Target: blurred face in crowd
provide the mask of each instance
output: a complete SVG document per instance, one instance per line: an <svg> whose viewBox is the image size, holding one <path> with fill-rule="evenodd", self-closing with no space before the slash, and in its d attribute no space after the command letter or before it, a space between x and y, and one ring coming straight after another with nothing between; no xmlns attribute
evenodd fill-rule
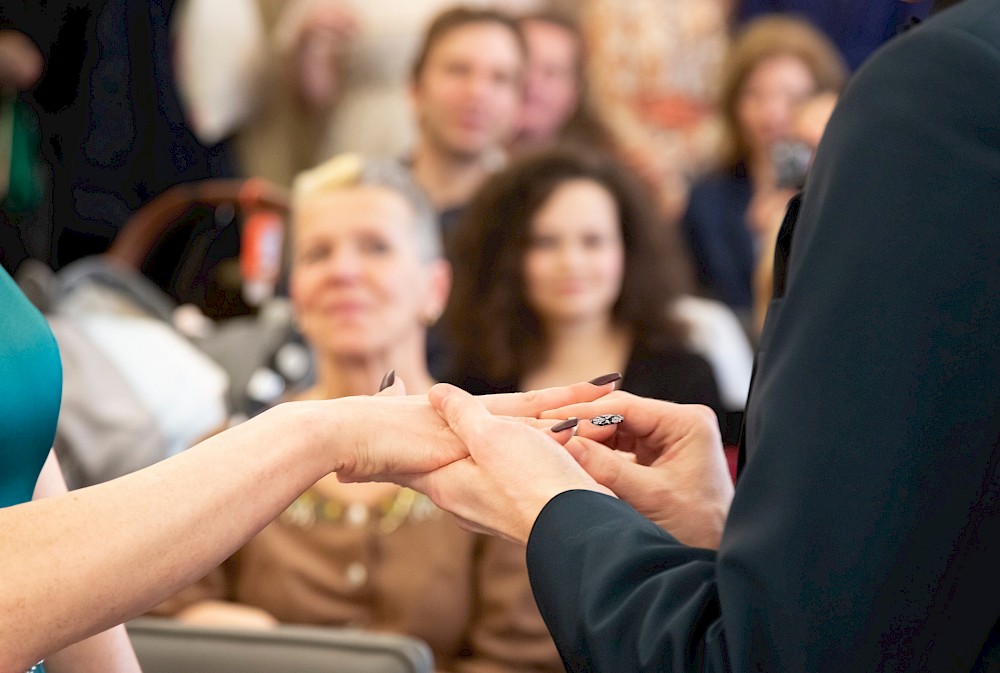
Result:
<svg viewBox="0 0 1000 673"><path fill-rule="evenodd" d="M577 179L564 182L553 191L531 219L529 244L524 261L524 278L528 303L543 323L576 322L608 318L622 290L625 253L616 201L605 187L590 179Z"/></svg>
<svg viewBox="0 0 1000 673"><path fill-rule="evenodd" d="M751 153L755 157L765 157L773 143L789 134L797 105L811 95L816 87L816 82L808 66L794 55L776 55L761 61L751 70L741 88L737 104L737 117Z"/></svg>
<svg viewBox="0 0 1000 673"><path fill-rule="evenodd" d="M440 259L428 263L420 258L414 210L402 195L386 187L366 185L349 187L306 197L296 208L291 283L291 295L301 331L321 356L361 358L380 353L393 345L424 334L423 321L428 315L437 315L443 307L447 288L447 274Z"/></svg>
<svg viewBox="0 0 1000 673"><path fill-rule="evenodd" d="M487 151L502 145L510 135L516 122L521 100L523 58L517 36L507 26L489 21L459 26L444 34L429 51L424 66L412 88L412 95L419 125L425 141L439 150L459 158L472 159Z"/></svg>
<svg viewBox="0 0 1000 673"><path fill-rule="evenodd" d="M526 20L521 23L522 33L527 44L528 62L526 71L524 102L521 112L520 129L527 137L554 138L576 109L580 97L578 75L579 45L574 34L563 26L540 20Z"/></svg>

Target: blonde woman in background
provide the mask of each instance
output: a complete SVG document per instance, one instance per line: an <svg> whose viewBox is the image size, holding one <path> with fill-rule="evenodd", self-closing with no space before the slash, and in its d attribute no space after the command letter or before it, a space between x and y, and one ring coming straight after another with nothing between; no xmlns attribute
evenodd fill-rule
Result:
<svg viewBox="0 0 1000 673"><path fill-rule="evenodd" d="M332 474L313 485L278 518L209 577L158 608L190 623L268 627L278 622L343 626L409 634L428 642L440 670L561 671L558 656L534 605L524 565L524 551L509 543L468 533L419 493L387 483L343 484ZM315 351L316 383L295 397L308 401L376 393L386 372L392 370L406 382L409 393L425 393L433 383L425 358L426 327L443 311L450 284L450 268L443 259L434 211L397 161L362 161L356 155L342 155L296 179L293 200L294 231L291 294L300 329Z"/></svg>

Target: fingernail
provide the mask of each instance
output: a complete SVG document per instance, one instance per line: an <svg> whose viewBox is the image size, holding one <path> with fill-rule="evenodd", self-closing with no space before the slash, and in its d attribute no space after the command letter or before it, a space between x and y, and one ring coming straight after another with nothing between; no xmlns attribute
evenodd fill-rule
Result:
<svg viewBox="0 0 1000 673"><path fill-rule="evenodd" d="M616 372L598 377L589 381L590 384L597 386L601 386L621 379L621 374Z"/></svg>
<svg viewBox="0 0 1000 673"><path fill-rule="evenodd" d="M579 419L576 417L570 417L570 418L555 425L550 428L552 432L556 433L573 428L578 425Z"/></svg>
<svg viewBox="0 0 1000 673"><path fill-rule="evenodd" d="M385 375L382 380L379 388L379 392L380 392L393 385L395 378L395 370L393 369L388 371Z"/></svg>
<svg viewBox="0 0 1000 673"><path fill-rule="evenodd" d="M596 426L602 426L618 424L622 423L624 421L624 417L619 414L603 414L590 419L591 423Z"/></svg>

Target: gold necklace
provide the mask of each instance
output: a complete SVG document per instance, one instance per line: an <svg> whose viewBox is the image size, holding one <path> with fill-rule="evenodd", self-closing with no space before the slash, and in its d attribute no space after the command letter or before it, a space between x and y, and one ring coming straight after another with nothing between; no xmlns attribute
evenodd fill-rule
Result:
<svg viewBox="0 0 1000 673"><path fill-rule="evenodd" d="M408 488L400 488L392 498L387 499L371 508L360 503L346 503L339 499L323 496L311 489L302 494L279 517L284 523L301 528L309 528L320 523L331 524L345 524L352 527L371 526L380 534L392 533L408 520L421 521L440 516L441 512L427 497Z"/></svg>

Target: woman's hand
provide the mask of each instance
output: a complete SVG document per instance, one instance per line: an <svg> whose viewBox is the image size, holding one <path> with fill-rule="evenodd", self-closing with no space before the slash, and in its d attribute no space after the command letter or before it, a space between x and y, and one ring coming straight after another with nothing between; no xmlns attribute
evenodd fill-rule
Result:
<svg viewBox="0 0 1000 673"><path fill-rule="evenodd" d="M317 414L317 420L302 419L298 423L302 429L312 427L324 434L318 445L334 445L339 450L333 470L341 481L400 481L396 476L426 473L470 456L467 444L431 405L427 396L405 396L405 384L396 376L394 383L375 396L341 398L334 400L289 403L281 406L306 405L301 412L306 415ZM547 430L556 422L536 419L545 410L564 405L592 401L613 390L613 384L595 385L588 382L529 392L482 396L478 402L489 412L512 424ZM567 441L573 434L566 431L561 433L549 433L549 440Z"/></svg>
<svg viewBox="0 0 1000 673"><path fill-rule="evenodd" d="M590 476L682 542L693 546L717 548L733 496L734 488L721 442L716 414L708 408L698 405L682 405L639 397L623 392L615 392L594 402L572 405L546 412L543 416L551 418L578 417L585 420L604 414L621 414L625 421L615 426L595 426L587 420L579 422L576 435L567 445L567 449Z"/></svg>
<svg viewBox="0 0 1000 673"><path fill-rule="evenodd" d="M400 477L400 482L424 492L440 507L455 514L463 526L477 532L485 532L524 544L539 512L552 497L565 490L586 489L609 493L586 473L556 440L557 434L513 419L494 415L489 407L526 413L546 397L588 392L592 395L606 388L586 384L510 397L476 398L453 386L438 384L432 388L428 396L432 406L469 452L466 457L429 472ZM566 440L572 433L566 430L559 434Z"/></svg>

